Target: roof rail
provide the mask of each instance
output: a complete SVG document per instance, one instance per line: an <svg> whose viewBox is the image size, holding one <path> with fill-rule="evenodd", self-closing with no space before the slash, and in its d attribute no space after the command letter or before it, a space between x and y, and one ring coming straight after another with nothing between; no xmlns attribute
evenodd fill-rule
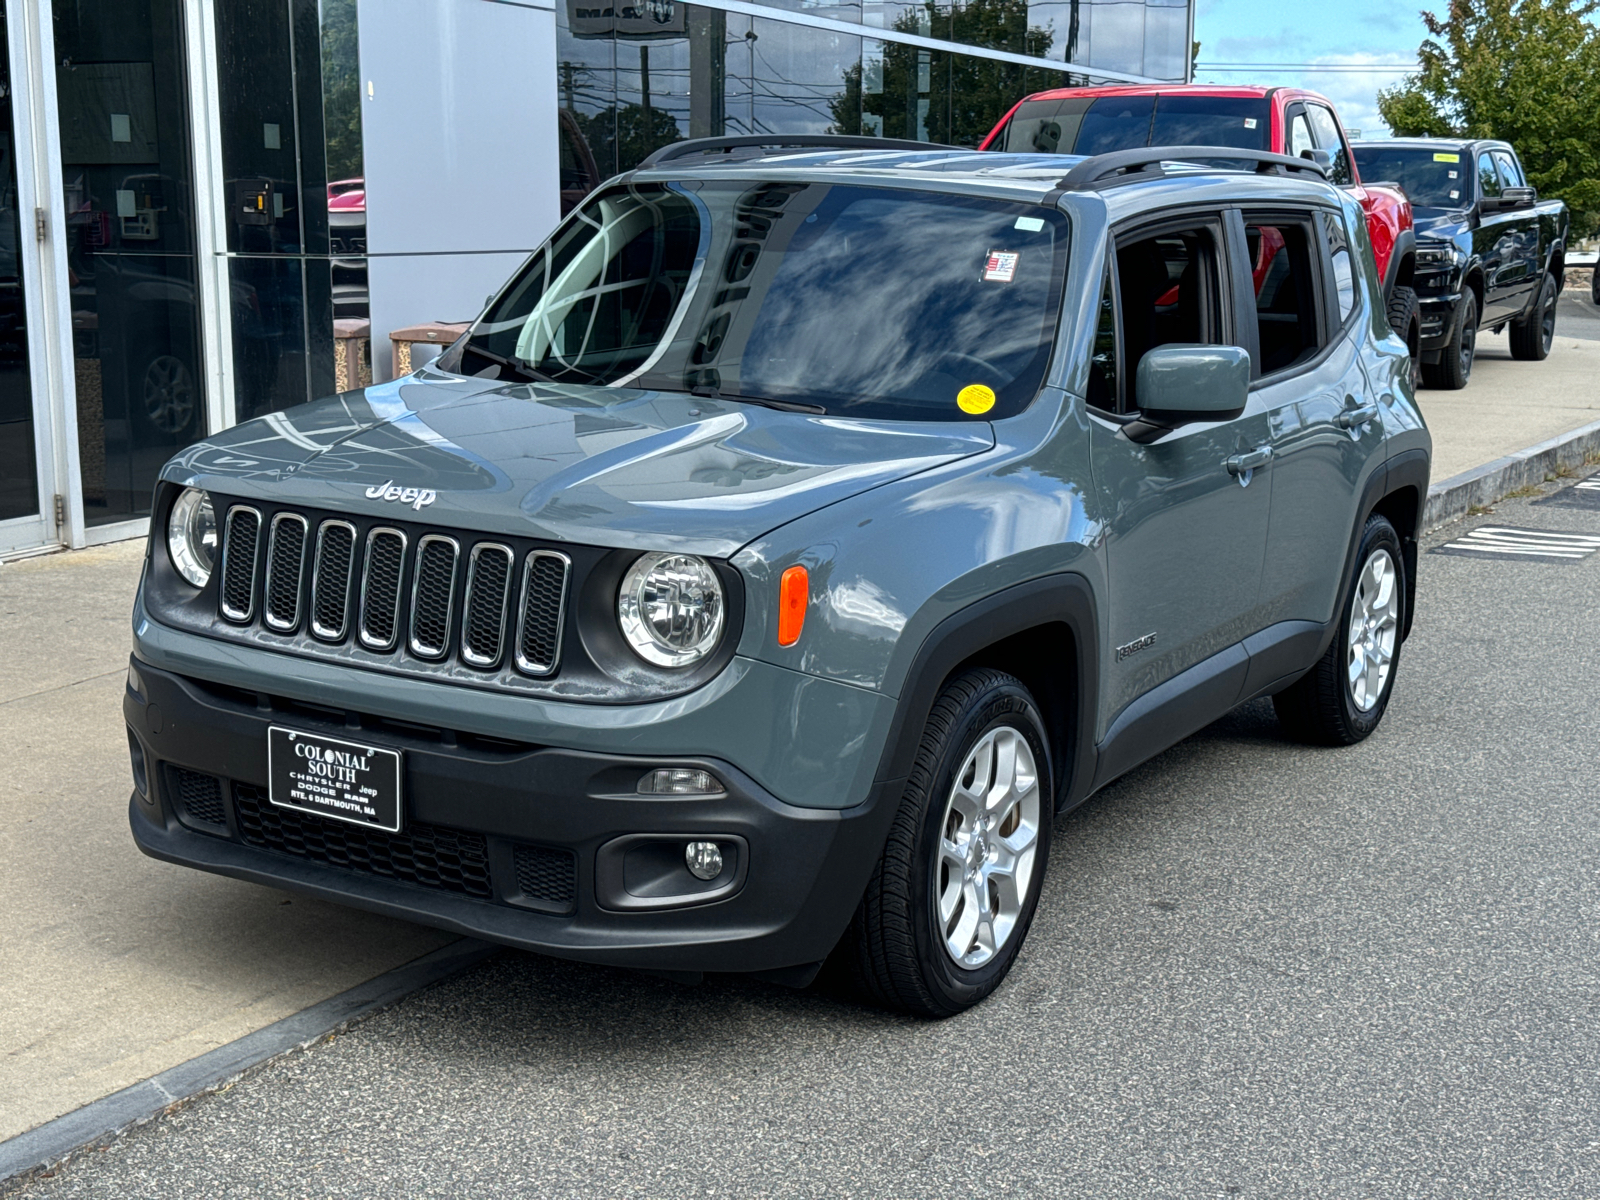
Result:
<svg viewBox="0 0 1600 1200"><path fill-rule="evenodd" d="M855 135L806 135L761 134L690 139L670 144L655 151L640 163L638 169L645 169L692 155L729 151L741 148L788 148L886 150L905 151L938 151L959 150L963 148L935 143Z"/></svg>
<svg viewBox="0 0 1600 1200"><path fill-rule="evenodd" d="M1136 174L1158 179L1167 173L1160 168L1163 162L1186 162L1205 167L1205 160L1225 159L1254 161L1256 173L1284 175L1298 171L1326 179L1327 171L1321 164L1309 159L1262 151L1220 146L1160 146L1111 152L1090 157L1072 167L1056 184L1058 192L1090 189L1111 179L1124 178Z"/></svg>

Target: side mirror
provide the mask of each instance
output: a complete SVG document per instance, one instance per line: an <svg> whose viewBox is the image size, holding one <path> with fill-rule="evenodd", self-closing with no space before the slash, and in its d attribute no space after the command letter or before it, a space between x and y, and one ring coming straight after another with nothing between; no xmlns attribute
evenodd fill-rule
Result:
<svg viewBox="0 0 1600 1200"><path fill-rule="evenodd" d="M1299 157L1309 160L1319 165L1326 171L1332 170L1332 156L1327 150L1307 148L1301 151Z"/></svg>
<svg viewBox="0 0 1600 1200"><path fill-rule="evenodd" d="M1537 201L1537 190L1532 187L1507 187L1502 190L1499 203L1499 207L1504 210L1532 207Z"/></svg>
<svg viewBox="0 0 1600 1200"><path fill-rule="evenodd" d="M1178 426L1192 422L1232 420L1241 414L1246 404L1251 372L1250 354L1245 349L1233 346L1174 344L1151 350L1141 360L1136 371L1135 396L1140 412L1137 418L1122 430L1131 441L1151 442Z"/></svg>

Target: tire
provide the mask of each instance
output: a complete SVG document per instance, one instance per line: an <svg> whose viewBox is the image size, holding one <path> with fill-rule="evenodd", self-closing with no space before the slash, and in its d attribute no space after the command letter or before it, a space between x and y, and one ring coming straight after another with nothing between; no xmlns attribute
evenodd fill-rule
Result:
<svg viewBox="0 0 1600 1200"><path fill-rule="evenodd" d="M1521 361L1543 361L1549 354L1554 339L1558 293L1554 277L1547 273L1543 278L1534 306L1525 317L1512 322L1510 326L1509 342L1512 358Z"/></svg>
<svg viewBox="0 0 1600 1200"><path fill-rule="evenodd" d="M169 440L181 442L196 425L202 409L201 397L192 372L186 362L175 354L162 352L151 357L136 382L131 404L136 424L151 434L157 443Z"/></svg>
<svg viewBox="0 0 1600 1200"><path fill-rule="evenodd" d="M1369 736L1381 721L1394 686L1401 652L1400 630L1404 630L1406 594L1405 563L1398 534L1387 518L1374 514L1366 523L1355 560L1356 566L1331 645L1311 671L1272 699L1281 725L1292 738L1317 745L1351 745ZM1352 679L1352 669L1359 663L1362 670ZM1374 650L1388 657L1385 665Z"/></svg>
<svg viewBox="0 0 1600 1200"><path fill-rule="evenodd" d="M1389 298L1387 305L1387 316L1392 330L1405 342L1414 366L1420 362L1421 342L1420 310L1416 292L1411 287L1397 286Z"/></svg>
<svg viewBox="0 0 1600 1200"><path fill-rule="evenodd" d="M1053 779L1042 717L1028 690L1014 677L990 668L966 672L946 686L934 704L882 854L851 925L834 956L857 993L883 1007L935 1019L953 1016L980 1002L1000 984L1014 962L1033 917L1048 859L1054 803ZM992 804L998 788L981 786L985 769L992 784L1003 778L1006 755L1020 769L1030 757L1035 768L1031 790L1024 769L1013 770L1015 785L996 807L966 801L966 796L982 791ZM992 949L981 941L984 901L989 905ZM1011 873L997 869L1006 852L1014 859ZM949 943L968 948L966 960L959 961ZM990 820L988 829L969 819L967 812Z"/></svg>
<svg viewBox="0 0 1600 1200"><path fill-rule="evenodd" d="M1475 295L1469 290L1461 302L1460 315L1447 345L1441 350L1440 362L1433 364L1423 363L1423 380L1427 387L1445 390L1458 390L1465 387L1469 380L1473 362L1478 322L1478 307Z"/></svg>

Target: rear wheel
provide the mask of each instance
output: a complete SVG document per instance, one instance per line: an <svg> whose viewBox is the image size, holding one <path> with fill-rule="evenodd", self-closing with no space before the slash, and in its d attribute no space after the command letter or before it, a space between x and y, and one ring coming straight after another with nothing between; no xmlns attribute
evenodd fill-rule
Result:
<svg viewBox="0 0 1600 1200"><path fill-rule="evenodd" d="M1469 290L1462 299L1457 323L1446 346L1442 349L1439 363L1423 363L1423 380L1427 387L1446 390L1458 390L1465 387L1469 379L1473 363L1478 322L1478 307L1475 295Z"/></svg>
<svg viewBox="0 0 1600 1200"><path fill-rule="evenodd" d="M1053 788L1043 722L1029 691L1014 677L990 668L967 672L947 685L934 705L882 855L838 954L860 991L879 1004L929 1018L949 1017L978 1003L999 985L1015 960L1036 908L1050 845Z"/></svg>
<svg viewBox="0 0 1600 1200"><path fill-rule="evenodd" d="M1525 317L1512 322L1510 326L1509 344L1513 358L1522 361L1542 361L1547 357L1553 344L1558 294L1554 277L1547 273L1543 279L1533 308Z"/></svg>
<svg viewBox="0 0 1600 1200"><path fill-rule="evenodd" d="M1409 287L1397 286L1389 298L1387 306L1387 316L1392 329L1406 345L1414 365L1420 361L1421 345L1421 332L1419 303L1415 290Z"/></svg>
<svg viewBox="0 0 1600 1200"><path fill-rule="evenodd" d="M1280 723L1291 737L1316 744L1349 745L1364 739L1379 726L1391 694L1400 653L1406 595L1404 559L1398 534L1388 519L1376 514L1367 520L1355 560L1357 565L1335 637L1313 670L1272 698Z"/></svg>

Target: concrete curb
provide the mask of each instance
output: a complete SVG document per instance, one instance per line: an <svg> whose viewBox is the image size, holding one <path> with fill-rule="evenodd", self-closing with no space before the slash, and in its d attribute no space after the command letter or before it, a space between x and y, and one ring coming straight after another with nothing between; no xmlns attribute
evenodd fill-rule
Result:
<svg viewBox="0 0 1600 1200"><path fill-rule="evenodd" d="M60 1163L75 1152L109 1140L200 1095L220 1089L265 1061L304 1047L416 991L477 964L501 948L466 937L255 1032L0 1143L0 1189L22 1182L22 1178Z"/></svg>
<svg viewBox="0 0 1600 1200"><path fill-rule="evenodd" d="M1600 453L1600 420L1572 431L1431 485L1424 509L1423 530L1429 531L1465 516L1472 506L1488 506L1520 488L1539 483L1559 469L1579 467L1591 457Z"/></svg>

